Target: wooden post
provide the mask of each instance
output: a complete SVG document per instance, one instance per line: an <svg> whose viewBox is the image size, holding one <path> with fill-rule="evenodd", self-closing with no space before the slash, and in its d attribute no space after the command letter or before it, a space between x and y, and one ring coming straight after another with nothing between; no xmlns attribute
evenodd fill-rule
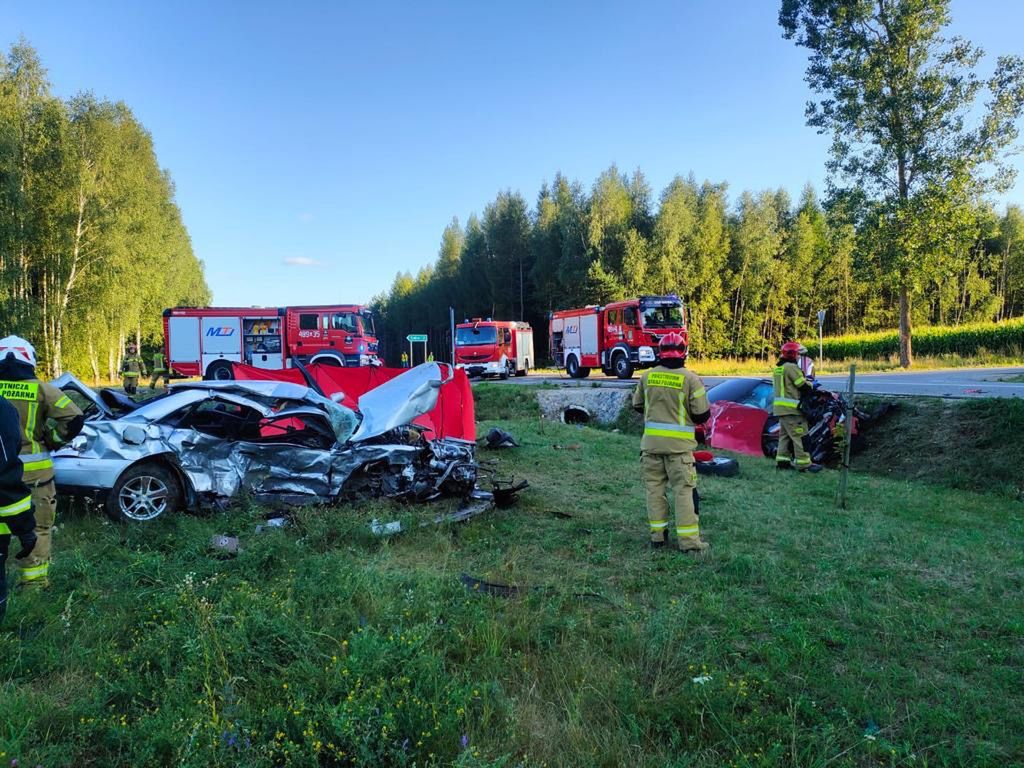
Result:
<svg viewBox="0 0 1024 768"><path fill-rule="evenodd" d="M850 369L848 398L845 404L845 438L839 486L836 499L838 507L845 509L847 505L846 490L851 456L853 421L856 364L851 364Z"/></svg>

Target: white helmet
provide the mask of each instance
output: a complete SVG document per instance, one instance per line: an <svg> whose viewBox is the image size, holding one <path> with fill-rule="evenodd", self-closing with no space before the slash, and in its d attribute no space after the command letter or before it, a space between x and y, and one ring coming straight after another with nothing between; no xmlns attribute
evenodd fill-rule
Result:
<svg viewBox="0 0 1024 768"><path fill-rule="evenodd" d="M12 335L0 340L0 361L6 359L8 355L12 355L16 361L26 363L35 368L37 363L34 348L31 343L20 337Z"/></svg>

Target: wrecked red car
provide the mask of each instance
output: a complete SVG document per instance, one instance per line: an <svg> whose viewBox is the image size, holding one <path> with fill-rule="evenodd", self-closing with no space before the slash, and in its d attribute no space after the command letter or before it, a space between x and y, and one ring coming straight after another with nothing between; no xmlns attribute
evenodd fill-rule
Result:
<svg viewBox="0 0 1024 768"><path fill-rule="evenodd" d="M779 433L778 418L770 414L775 393L770 379L736 378L721 383L708 389L708 399L711 405L711 418L698 428L698 439L709 447L752 455L774 458L777 452ZM808 433L804 438L804 445L815 463L834 465L839 463L846 432L846 415L843 402L838 395L822 388L818 388L802 399L801 408L808 421ZM863 424L878 417L854 408L852 449L857 451L862 446L861 431Z"/></svg>

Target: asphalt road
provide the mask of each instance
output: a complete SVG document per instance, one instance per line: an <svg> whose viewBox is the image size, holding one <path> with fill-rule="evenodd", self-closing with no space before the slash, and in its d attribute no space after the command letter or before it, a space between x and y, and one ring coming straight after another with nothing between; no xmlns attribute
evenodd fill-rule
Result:
<svg viewBox="0 0 1024 768"><path fill-rule="evenodd" d="M1024 367L1006 368L952 369L926 371L870 373L857 374L855 391L860 394L943 397L950 398L1024 397L1024 380L1013 382L1006 379L1024 377ZM548 383L566 386L588 386L633 387L636 379L625 381L592 373L586 380L572 380L567 377L542 374L532 374L526 377L509 379L507 383L521 385ZM848 387L848 376L831 374L818 377L824 386L834 391L846 391ZM731 377L704 377L706 385L711 386Z"/></svg>

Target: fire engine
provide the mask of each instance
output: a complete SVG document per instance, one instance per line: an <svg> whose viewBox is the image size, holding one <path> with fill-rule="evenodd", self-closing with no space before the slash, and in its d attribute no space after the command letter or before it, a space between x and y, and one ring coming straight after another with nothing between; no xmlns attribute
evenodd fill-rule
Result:
<svg viewBox="0 0 1024 768"><path fill-rule="evenodd" d="M165 355L172 369L178 374L220 380L233 378L232 363L244 363L257 368L270 369L292 368L295 359L304 364L313 362L341 366L379 365L378 346L372 315L366 307L359 305L325 305L275 308L206 308L178 307L164 311Z"/></svg>
<svg viewBox="0 0 1024 768"><path fill-rule="evenodd" d="M506 380L510 375L525 376L535 361L532 330L528 323L513 321L494 321L490 319L475 318L456 325L455 350L456 367L464 369L469 376L482 376L496 375Z"/></svg>
<svg viewBox="0 0 1024 768"><path fill-rule="evenodd" d="M593 368L599 368L607 375L613 374L622 379L630 379L637 368L653 367L659 360L658 344L662 336L673 331L687 337L685 311L682 301L675 295L647 296L608 304L553 312L549 316L550 353L556 367L565 369L571 378L585 378Z"/></svg>

